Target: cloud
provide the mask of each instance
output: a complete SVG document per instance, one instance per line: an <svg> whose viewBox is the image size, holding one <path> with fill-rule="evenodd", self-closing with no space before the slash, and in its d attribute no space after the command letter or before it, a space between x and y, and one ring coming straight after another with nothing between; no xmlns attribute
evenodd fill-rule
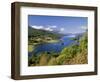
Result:
<svg viewBox="0 0 100 82"><path fill-rule="evenodd" d="M60 28L60 31L64 31L65 29L64 28Z"/></svg>
<svg viewBox="0 0 100 82"><path fill-rule="evenodd" d="M85 30L89 29L85 26L81 26L81 29Z"/></svg>
<svg viewBox="0 0 100 82"><path fill-rule="evenodd" d="M41 26L37 26L35 25L30 27L33 27L31 28L39 29L43 29L45 27Z"/></svg>
<svg viewBox="0 0 100 82"><path fill-rule="evenodd" d="M53 29L48 27L46 28L44 28L44 30L51 31L53 31Z"/></svg>
<svg viewBox="0 0 100 82"><path fill-rule="evenodd" d="M57 26L53 26L47 25L49 26L42 26L34 25L30 27L32 27L32 28L45 30L48 31L54 31L54 28L55 30Z"/></svg>

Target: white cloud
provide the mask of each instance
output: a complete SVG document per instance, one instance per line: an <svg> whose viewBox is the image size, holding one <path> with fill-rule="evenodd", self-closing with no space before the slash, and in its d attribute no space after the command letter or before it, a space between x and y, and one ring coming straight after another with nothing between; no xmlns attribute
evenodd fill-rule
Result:
<svg viewBox="0 0 100 82"><path fill-rule="evenodd" d="M88 28L85 26L81 26L81 29L87 30Z"/></svg>
<svg viewBox="0 0 100 82"><path fill-rule="evenodd" d="M63 33L65 29L63 28L59 28L58 30L56 25L49 25L45 26L39 25L41 26L36 25L32 25L34 26L30 26L35 29L40 29L48 31L57 31L62 33L62 31Z"/></svg>
<svg viewBox="0 0 100 82"><path fill-rule="evenodd" d="M64 28L60 28L60 31L64 31L65 29Z"/></svg>
<svg viewBox="0 0 100 82"><path fill-rule="evenodd" d="M57 26L52 26L48 25L47 27L35 25L32 25L34 26L30 26L35 29L40 29L48 31L53 31L56 27Z"/></svg>
<svg viewBox="0 0 100 82"><path fill-rule="evenodd" d="M36 25L32 26L32 28L39 29L43 29L45 27L41 26L37 26Z"/></svg>
<svg viewBox="0 0 100 82"><path fill-rule="evenodd" d="M53 31L53 29L48 27L46 28L44 28L44 30L51 31Z"/></svg>

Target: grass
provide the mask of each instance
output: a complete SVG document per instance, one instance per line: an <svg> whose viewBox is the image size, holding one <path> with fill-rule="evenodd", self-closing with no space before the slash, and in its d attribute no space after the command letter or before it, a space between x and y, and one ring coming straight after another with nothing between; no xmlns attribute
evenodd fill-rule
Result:
<svg viewBox="0 0 100 82"><path fill-rule="evenodd" d="M47 41L47 43L55 43L59 41L60 40L49 40L51 41Z"/></svg>
<svg viewBox="0 0 100 82"><path fill-rule="evenodd" d="M34 46L32 45L28 45L28 52L32 52L34 48Z"/></svg>
<svg viewBox="0 0 100 82"><path fill-rule="evenodd" d="M86 52L82 52L81 54L78 54L68 62L65 64L87 64L88 62L88 61L87 57L88 59L87 54Z"/></svg>

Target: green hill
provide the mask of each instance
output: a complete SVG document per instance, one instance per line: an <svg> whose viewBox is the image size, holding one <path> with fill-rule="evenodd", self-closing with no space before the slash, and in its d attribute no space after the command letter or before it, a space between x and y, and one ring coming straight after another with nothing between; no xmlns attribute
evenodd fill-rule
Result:
<svg viewBox="0 0 100 82"><path fill-rule="evenodd" d="M29 26L28 29L28 41L29 47L29 51L32 51L32 49L31 45L35 45L34 46L41 43L48 43L57 42L58 40L62 35L57 33L58 32L53 33L55 32L52 32L40 29L35 29Z"/></svg>
<svg viewBox="0 0 100 82"><path fill-rule="evenodd" d="M29 26L28 29L28 35L29 39L31 37L44 37L42 36L46 37L50 37L54 39L57 39L61 37L63 35L56 33L55 33L48 31L40 29L35 29Z"/></svg>

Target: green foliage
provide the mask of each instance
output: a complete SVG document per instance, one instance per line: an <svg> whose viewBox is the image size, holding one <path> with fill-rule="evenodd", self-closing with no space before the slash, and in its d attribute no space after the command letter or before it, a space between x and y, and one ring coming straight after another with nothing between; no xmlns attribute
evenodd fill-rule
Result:
<svg viewBox="0 0 100 82"><path fill-rule="evenodd" d="M59 55L59 58L58 56L56 60L58 65L62 65L66 58L67 58L66 55Z"/></svg>
<svg viewBox="0 0 100 82"><path fill-rule="evenodd" d="M80 64L88 62L87 61L87 45L88 41L87 37L87 33L85 33L81 39L79 41L79 45L75 45L75 44L70 46L63 49L60 55L56 58L57 62L57 64L61 65L64 64L73 64L71 63L75 64L82 63Z"/></svg>
<svg viewBox="0 0 100 82"><path fill-rule="evenodd" d="M64 55L65 55L69 58L74 56L78 51L78 46L77 45L73 45L68 47L67 47L62 50L61 54Z"/></svg>
<svg viewBox="0 0 100 82"><path fill-rule="evenodd" d="M37 62L37 58L35 56L30 58L29 56L28 61L28 66L35 66Z"/></svg>
<svg viewBox="0 0 100 82"><path fill-rule="evenodd" d="M57 38L56 39L62 36L60 35L62 34L53 33L49 31L41 30L37 29L39 30L29 27L28 28L28 38L30 39L32 36L33 38L38 37L43 38L44 36L47 37L52 37L53 39Z"/></svg>
<svg viewBox="0 0 100 82"><path fill-rule="evenodd" d="M82 36L84 37L82 37L78 40L77 38L77 40L79 43L79 45L73 44L69 46L64 48L61 52L62 53L56 53L52 52L48 53L49 52L42 53L38 56L34 56L31 58L29 58L29 66L33 65L31 66L37 66L37 65L41 66L46 65L58 65L73 64L86 64L87 62L87 54L88 54L87 50L87 46L88 40L87 33L86 33Z"/></svg>
<svg viewBox="0 0 100 82"><path fill-rule="evenodd" d="M57 62L55 57L51 57L48 63L48 65L57 65Z"/></svg>
<svg viewBox="0 0 100 82"><path fill-rule="evenodd" d="M28 30L28 44L30 45L34 45L35 47L35 45L43 43L52 42L58 41L58 37L59 39L62 35L57 33L53 33L49 31L38 29L31 28L29 25Z"/></svg>
<svg viewBox="0 0 100 82"><path fill-rule="evenodd" d="M57 64L61 64L60 65L64 63L66 61L70 61L68 60L72 58L77 54L78 50L78 46L77 45L73 45L68 47L67 47L63 49L61 53L57 58Z"/></svg>
<svg viewBox="0 0 100 82"><path fill-rule="evenodd" d="M81 38L80 40L80 44L79 48L80 46L80 51L85 51L83 50L87 49L88 44L87 46L88 40L87 33L83 35L85 36Z"/></svg>

